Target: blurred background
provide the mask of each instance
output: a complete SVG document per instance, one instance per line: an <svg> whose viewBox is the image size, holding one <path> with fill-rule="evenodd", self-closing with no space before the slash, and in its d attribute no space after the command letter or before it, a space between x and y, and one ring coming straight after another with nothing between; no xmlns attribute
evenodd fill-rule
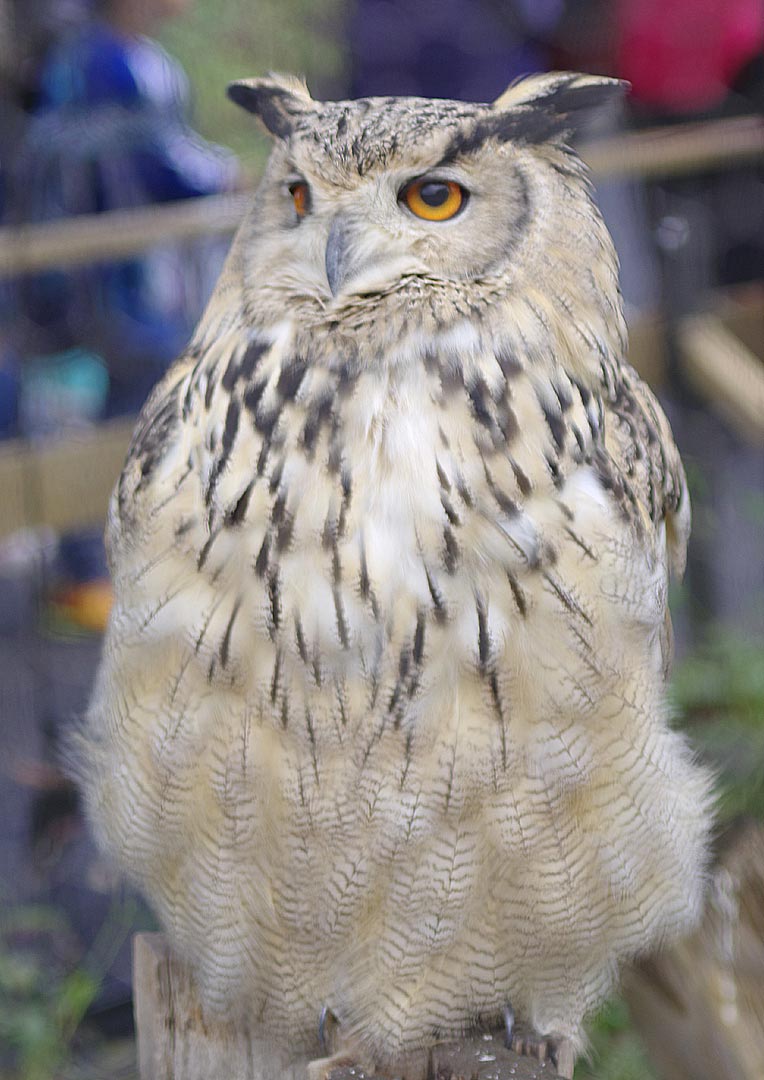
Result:
<svg viewBox="0 0 764 1080"><path fill-rule="evenodd" d="M719 772L721 856L764 810L764 0L287 0L0 0L0 1032L0 1079L136 1078L130 983L130 935L153 925L150 913L100 862L85 832L76 793L58 765L61 735L86 706L110 599L101 535L106 505L140 403L188 338L206 300L269 149L250 117L227 102L224 86L234 78L279 70L304 74L315 98L401 93L491 101L518 75L555 67L620 75L633 87L620 112L596 118L578 138L619 251L633 362L663 399L684 457L693 497L694 523L688 575L672 596L678 651L672 691L678 721ZM701 1075L663 1053L640 991L628 987L592 1024L592 1059L575 1076L617 1080L670 1080ZM762 1046L757 1066L728 1075L762 1077Z"/></svg>

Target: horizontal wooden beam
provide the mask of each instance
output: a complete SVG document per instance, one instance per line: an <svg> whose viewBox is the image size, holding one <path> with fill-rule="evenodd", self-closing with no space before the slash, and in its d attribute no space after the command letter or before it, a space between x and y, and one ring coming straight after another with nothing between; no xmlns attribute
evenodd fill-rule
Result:
<svg viewBox="0 0 764 1080"><path fill-rule="evenodd" d="M77 217L59 221L0 229L0 278L134 256L158 244L176 243L205 236L229 235L235 231L251 201L251 195L236 194L206 197L153 206ZM727 168L732 164L764 157L764 121L755 115L623 134L589 143L578 148L599 181L614 177L653 177Z"/></svg>
<svg viewBox="0 0 764 1080"><path fill-rule="evenodd" d="M102 424L96 427L37 443L24 440L0 441L0 537L25 527L49 526L61 532L92 526L101 526L105 520L110 493L121 471L135 422L132 418Z"/></svg>
<svg viewBox="0 0 764 1080"><path fill-rule="evenodd" d="M709 171L725 170L736 164L764 157L764 119L758 116L742 116L719 120L668 126L608 137L579 147L579 152L591 168L596 180L623 177L650 179Z"/></svg>
<svg viewBox="0 0 764 1080"><path fill-rule="evenodd" d="M698 393L743 437L757 444L764 445L764 362L715 314L704 314L683 319L679 329L679 341L684 371Z"/></svg>
<svg viewBox="0 0 764 1080"><path fill-rule="evenodd" d="M252 195L237 194L201 197L146 207L73 217L43 224L33 224L0 229L0 278L133 257L152 247L168 243L179 243L199 238L230 235L236 230L252 200Z"/></svg>

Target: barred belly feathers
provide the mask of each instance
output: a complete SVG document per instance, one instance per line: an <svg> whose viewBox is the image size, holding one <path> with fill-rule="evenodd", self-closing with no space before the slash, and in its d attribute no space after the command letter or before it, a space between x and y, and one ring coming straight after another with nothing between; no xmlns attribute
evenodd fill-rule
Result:
<svg viewBox="0 0 764 1080"><path fill-rule="evenodd" d="M584 1044L583 1020L612 990L619 963L692 929L700 914L711 816L710 780L668 721L665 685L671 650L668 570L682 572L690 517L684 473L666 418L628 362L615 255L582 163L565 142L578 113L618 91L607 78L557 74L525 79L491 105L409 98L318 103L296 80L276 76L233 84L230 95L258 117L276 139L266 173L194 340L145 405L110 510L107 536L116 598L97 684L78 750L87 810L100 845L147 896L177 952L193 965L207 1011L260 1025L276 1045L319 1055L316 1027L323 1006L335 1016L342 1045L378 1068L393 1068L413 1050L499 1020L507 1004L538 1034Z"/></svg>

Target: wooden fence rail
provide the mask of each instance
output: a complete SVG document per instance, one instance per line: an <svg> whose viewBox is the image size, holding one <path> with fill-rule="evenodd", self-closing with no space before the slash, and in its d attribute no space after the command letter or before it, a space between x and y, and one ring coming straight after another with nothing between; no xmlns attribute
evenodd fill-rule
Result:
<svg viewBox="0 0 764 1080"><path fill-rule="evenodd" d="M200 197L161 205L78 216L53 222L0 229L0 278L52 269L60 269L120 258L132 257L158 244L175 243L199 238L230 235L236 230L251 199L251 195L236 194Z"/></svg>
<svg viewBox="0 0 764 1080"><path fill-rule="evenodd" d="M234 233L252 197L238 194L204 197L170 204L84 216L54 222L0 229L0 278L131 256L159 244ZM654 177L728 168L732 164L764 157L764 120L753 115L631 133L587 143L579 148L598 180L616 177Z"/></svg>

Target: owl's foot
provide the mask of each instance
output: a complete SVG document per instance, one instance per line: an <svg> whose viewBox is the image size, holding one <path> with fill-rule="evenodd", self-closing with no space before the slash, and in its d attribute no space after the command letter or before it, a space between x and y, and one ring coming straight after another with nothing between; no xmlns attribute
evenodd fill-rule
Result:
<svg viewBox="0 0 764 1080"><path fill-rule="evenodd" d="M515 1025L515 1013L510 1003L503 1010L505 1045L516 1053L541 1061L550 1060L555 1066L559 1077L568 1080L572 1079L575 1062L575 1053L571 1041L566 1038L557 1038L549 1036L541 1036L532 1032L519 1032Z"/></svg>
<svg viewBox="0 0 764 1080"><path fill-rule="evenodd" d="M358 1080L363 1080L368 1075L360 1068L358 1056L347 1045L343 1046L339 1020L328 1005L323 1005L319 1016L318 1029L319 1043L324 1056L309 1063L307 1070L307 1080L331 1080L345 1069L353 1069L353 1076Z"/></svg>
<svg viewBox="0 0 764 1080"><path fill-rule="evenodd" d="M505 1029L505 1044L510 1050L512 1047L515 1025L515 1013L513 1007L508 1003L503 1010L503 1017Z"/></svg>
<svg viewBox="0 0 764 1080"><path fill-rule="evenodd" d="M323 1005L319 1016L318 1031L319 1040L322 1051L330 1056L334 1047L339 1026L337 1018L328 1005Z"/></svg>
<svg viewBox="0 0 764 1080"><path fill-rule="evenodd" d="M384 1080L376 1063L360 1045L355 1045L342 1030L339 1020L328 1006L323 1006L319 1017L318 1032L321 1049L325 1056L310 1063L307 1069L307 1080L362 1080ZM430 1060L430 1049L425 1048L399 1054L390 1067L381 1070L385 1078L392 1076L406 1080L423 1080L431 1075Z"/></svg>
<svg viewBox="0 0 764 1080"><path fill-rule="evenodd" d="M572 1042L568 1038L547 1036L525 1033L513 1033L507 1044L515 1053L533 1058L540 1061L550 1060L555 1067L558 1076L564 1080L572 1080L576 1057ZM507 1021L505 1016L505 1030L507 1027Z"/></svg>

